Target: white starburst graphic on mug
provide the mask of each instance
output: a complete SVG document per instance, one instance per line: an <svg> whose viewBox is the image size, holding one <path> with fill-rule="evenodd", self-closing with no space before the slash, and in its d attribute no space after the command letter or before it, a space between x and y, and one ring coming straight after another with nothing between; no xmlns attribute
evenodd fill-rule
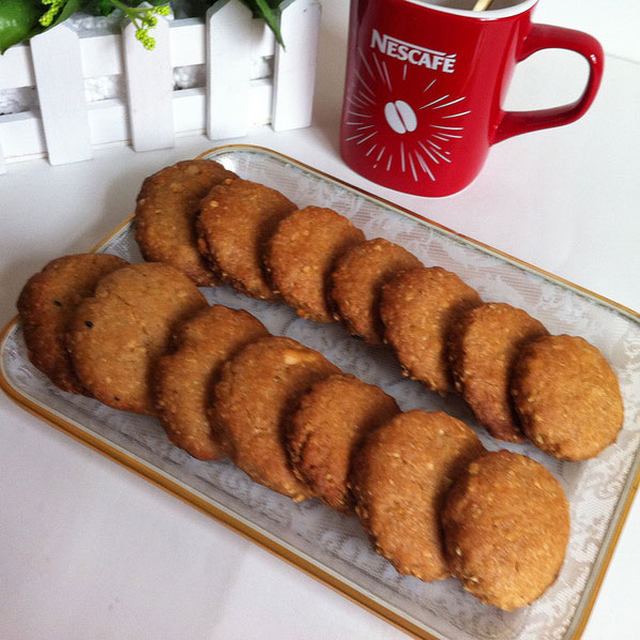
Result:
<svg viewBox="0 0 640 640"><path fill-rule="evenodd" d="M400 77L393 79L385 60L380 61L373 51L369 61L360 48L358 52L363 65L355 74L357 80L355 90L347 97L349 102L345 124L353 128L353 134L346 137L345 141L361 148L365 157L370 158L374 168L381 166L388 172L393 169L411 173L414 181L419 182L422 172L435 182L437 178L437 166L443 163L452 163L451 152L447 147L464 136L464 117L472 112L463 108L466 96L454 97L448 94L438 95L436 79L431 80L422 91L423 104L412 104L396 96L402 93L402 85L407 81L408 65L404 63Z"/></svg>

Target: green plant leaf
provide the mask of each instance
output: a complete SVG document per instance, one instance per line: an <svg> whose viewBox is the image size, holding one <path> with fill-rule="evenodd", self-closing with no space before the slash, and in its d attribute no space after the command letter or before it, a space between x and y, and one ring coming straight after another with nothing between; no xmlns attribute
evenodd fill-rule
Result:
<svg viewBox="0 0 640 640"><path fill-rule="evenodd" d="M85 12L91 15L98 15L109 16L115 9L114 4L109 0L82 0L80 9ZM146 2L152 6L159 6L168 4L168 0L146 0ZM123 4L132 7L138 7L144 0L136 0L132 1L128 0L122 0Z"/></svg>
<svg viewBox="0 0 640 640"><path fill-rule="evenodd" d="M49 28L52 28L63 22L74 13L79 10L83 0L67 0L62 9L54 20Z"/></svg>
<svg viewBox="0 0 640 640"><path fill-rule="evenodd" d="M43 11L43 7L38 1L24 0L0 0L0 53L4 53L8 48L25 40L34 27L38 24L38 20Z"/></svg>
<svg viewBox="0 0 640 640"><path fill-rule="evenodd" d="M81 8L83 11L91 15L102 16L108 16L113 12L115 7L113 5L109 0L89 0L88 2L84 2Z"/></svg>
<svg viewBox="0 0 640 640"><path fill-rule="evenodd" d="M284 47L282 36L280 31L280 27L278 17L278 10L277 8L281 2L272 2L271 4L266 0L241 0L252 12L253 17L264 19L267 24L274 34L277 41L280 45ZM270 5L272 4L276 5L273 7Z"/></svg>

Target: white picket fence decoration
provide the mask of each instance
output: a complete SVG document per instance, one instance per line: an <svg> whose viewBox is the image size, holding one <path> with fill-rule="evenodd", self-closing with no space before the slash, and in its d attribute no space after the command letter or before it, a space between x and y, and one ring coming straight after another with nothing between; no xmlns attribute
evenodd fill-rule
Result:
<svg viewBox="0 0 640 640"><path fill-rule="evenodd" d="M249 11L239 0L218 2L208 11L206 19L159 20L153 32L157 48L147 52L135 38L135 28L130 24L124 26L121 34L80 36L64 24L33 38L29 44L13 47L0 57L0 90L36 87L40 109L0 116L0 173L5 173L8 162L47 154L52 165L91 159L93 147L114 142L130 142L137 152L174 146L176 135L205 131L214 140L246 135L253 126L271 123L276 131L308 126L310 122L320 17L320 0L290 0L282 5L281 28L287 50L277 47L272 33L262 21L253 20ZM86 102L84 80L122 75L126 78L126 97ZM173 68L206 64L206 87L174 90Z"/></svg>
<svg viewBox="0 0 640 640"><path fill-rule="evenodd" d="M289 0L284 6L281 21L281 28L288 38L286 50L279 47L275 53L273 113L272 125L276 131L307 126L312 107L313 93L321 7L318 2L299 2L295 0Z"/></svg>
<svg viewBox="0 0 640 640"><path fill-rule="evenodd" d="M34 39L31 45L32 62L39 96L42 125L51 164L60 164L89 159L93 156L90 139L78 38L74 32L65 27L47 32Z"/></svg>

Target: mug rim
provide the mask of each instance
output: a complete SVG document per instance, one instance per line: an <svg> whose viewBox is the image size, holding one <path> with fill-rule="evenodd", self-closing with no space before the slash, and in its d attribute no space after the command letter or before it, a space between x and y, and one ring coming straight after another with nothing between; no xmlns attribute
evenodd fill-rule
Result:
<svg viewBox="0 0 640 640"><path fill-rule="evenodd" d="M539 0L525 0L513 6L500 9L474 12L472 10L458 9L431 4L428 0L405 0L406 2L444 13L485 21L502 19L518 15L524 13L532 8Z"/></svg>

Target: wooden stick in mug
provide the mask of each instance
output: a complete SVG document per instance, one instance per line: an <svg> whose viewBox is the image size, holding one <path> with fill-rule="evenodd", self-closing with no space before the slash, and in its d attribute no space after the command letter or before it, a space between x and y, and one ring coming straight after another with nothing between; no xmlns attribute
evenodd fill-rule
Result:
<svg viewBox="0 0 640 640"><path fill-rule="evenodd" d="M490 5L492 4L493 0L477 0L472 10L475 11L483 11L489 8Z"/></svg>

